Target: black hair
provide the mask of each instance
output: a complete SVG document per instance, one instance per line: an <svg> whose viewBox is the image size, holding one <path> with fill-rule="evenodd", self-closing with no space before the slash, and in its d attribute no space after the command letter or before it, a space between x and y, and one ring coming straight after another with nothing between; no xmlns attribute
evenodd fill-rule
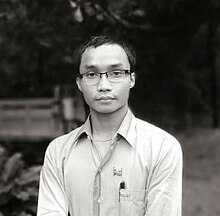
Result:
<svg viewBox="0 0 220 216"><path fill-rule="evenodd" d="M131 45L124 41L119 38L114 37L114 36L105 35L101 35L99 36L93 36L88 39L90 40L86 40L80 47L78 51L78 53L77 66L79 67L81 60L82 55L85 51L86 49L91 48L96 48L100 46L105 44L114 45L118 45L123 48L128 58L129 64L130 62L131 71L134 72L135 72L136 59L136 54L134 50L131 46Z"/></svg>

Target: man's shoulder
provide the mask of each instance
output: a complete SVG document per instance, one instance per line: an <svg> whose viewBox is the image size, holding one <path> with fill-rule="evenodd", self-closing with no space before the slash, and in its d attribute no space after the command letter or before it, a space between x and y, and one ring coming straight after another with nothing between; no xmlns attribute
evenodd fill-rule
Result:
<svg viewBox="0 0 220 216"><path fill-rule="evenodd" d="M61 143L68 141L72 141L75 140L75 139L78 134L78 133L82 126L79 127L73 130L66 134L64 134L55 138L53 141L60 142L58 143L62 142Z"/></svg>
<svg viewBox="0 0 220 216"><path fill-rule="evenodd" d="M51 141L48 147L49 149L53 149L55 150L56 148L56 151L61 152L68 148L69 148L73 145L74 145L77 139L78 134L82 126L81 126L77 128L68 133L57 137Z"/></svg>
<svg viewBox="0 0 220 216"><path fill-rule="evenodd" d="M141 119L137 118L137 122L136 126L138 135L143 136L146 138L155 139L165 140L165 139L169 140L169 141L174 143L178 142L176 138L168 132L161 128L155 125Z"/></svg>
<svg viewBox="0 0 220 216"><path fill-rule="evenodd" d="M54 165L61 169L63 162L70 152L70 150L77 140L77 138L80 134L79 132L81 127L77 128L67 134L62 135L52 140L49 144L46 150L44 160L44 162L45 160L47 165L48 161L52 161Z"/></svg>
<svg viewBox="0 0 220 216"><path fill-rule="evenodd" d="M164 155L167 155L168 152L173 152L174 154L181 155L182 153L181 145L177 139L172 135L159 127L152 124L143 120L137 118L136 128L137 134L137 140L138 138L137 146L141 151L146 152L146 155L148 155L148 158L154 158L156 162L156 158L160 158Z"/></svg>

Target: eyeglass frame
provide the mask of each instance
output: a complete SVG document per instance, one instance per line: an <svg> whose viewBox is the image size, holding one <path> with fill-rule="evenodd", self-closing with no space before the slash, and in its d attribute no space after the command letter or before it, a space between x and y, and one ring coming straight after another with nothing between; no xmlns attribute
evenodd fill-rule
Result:
<svg viewBox="0 0 220 216"><path fill-rule="evenodd" d="M110 83L114 83L114 80L113 82L108 79L108 73L110 72L117 71L117 70L113 70L115 69L109 71L98 73L99 72L94 72L94 74L99 74L99 81L97 83L93 83L95 84L99 83L100 79L101 81L101 77L104 73L105 74L107 78ZM118 71L124 71L126 76L126 74L128 74L132 75L130 74L135 73L130 70L120 69L119 68ZM78 77L81 79L83 79L83 76L88 74L91 72L86 72L88 73L81 74L80 73Z"/></svg>

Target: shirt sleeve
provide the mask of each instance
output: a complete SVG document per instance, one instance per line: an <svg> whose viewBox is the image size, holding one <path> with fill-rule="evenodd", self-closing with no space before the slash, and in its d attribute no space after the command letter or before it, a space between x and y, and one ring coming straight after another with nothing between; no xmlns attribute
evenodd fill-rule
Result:
<svg viewBox="0 0 220 216"><path fill-rule="evenodd" d="M49 145L49 146L45 154L44 164L43 165L40 176L39 194L38 199L37 216L67 216L68 214L68 204L66 194L64 189L62 177L61 172L62 174L62 169L59 169L59 168L55 159L54 158L56 154L54 153L56 153L54 148L51 147L54 145Z"/></svg>
<svg viewBox="0 0 220 216"><path fill-rule="evenodd" d="M182 152L181 147L178 142L171 145L166 141L162 144L166 145L171 146L168 150L161 150L154 168L152 174L150 182L147 193L147 201L146 212L145 216L181 216L182 212Z"/></svg>

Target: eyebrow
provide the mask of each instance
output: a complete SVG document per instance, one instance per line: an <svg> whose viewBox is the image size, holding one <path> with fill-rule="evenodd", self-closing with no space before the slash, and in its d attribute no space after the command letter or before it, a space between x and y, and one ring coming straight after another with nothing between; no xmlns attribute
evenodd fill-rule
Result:
<svg viewBox="0 0 220 216"><path fill-rule="evenodd" d="M87 69L96 69L97 67L93 65L85 65L84 68Z"/></svg>
<svg viewBox="0 0 220 216"><path fill-rule="evenodd" d="M121 63L116 63L118 64L114 64L108 65L108 69L115 68L123 66L123 64ZM94 65L85 65L84 68L88 70L89 69L98 69L98 67Z"/></svg>
<svg viewBox="0 0 220 216"><path fill-rule="evenodd" d="M121 63L117 63L119 64L113 64L108 67L110 68L115 68L123 66L123 64Z"/></svg>

